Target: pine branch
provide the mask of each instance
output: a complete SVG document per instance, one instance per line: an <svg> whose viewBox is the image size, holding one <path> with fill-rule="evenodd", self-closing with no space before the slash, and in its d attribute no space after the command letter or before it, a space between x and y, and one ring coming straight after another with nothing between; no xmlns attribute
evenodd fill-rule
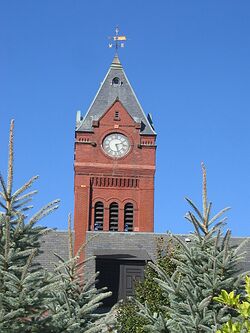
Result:
<svg viewBox="0 0 250 333"><path fill-rule="evenodd" d="M12 119L11 121L9 139L9 151L8 168L7 186L7 192L9 198L11 195L13 183L13 148L14 130L14 120Z"/></svg>
<svg viewBox="0 0 250 333"><path fill-rule="evenodd" d="M3 194L1 191L1 195L6 202L8 198L7 188L5 182L1 173L0 174L0 183L3 190Z"/></svg>
<svg viewBox="0 0 250 333"><path fill-rule="evenodd" d="M0 205L3 209L7 211L7 207L0 201Z"/></svg>
<svg viewBox="0 0 250 333"><path fill-rule="evenodd" d="M8 258L10 247L10 216L8 215L6 216L5 225L5 247L4 245L5 251L5 259L6 263L8 262Z"/></svg>
<svg viewBox="0 0 250 333"><path fill-rule="evenodd" d="M32 200L32 198L28 198L24 200L23 200L12 205L13 211L15 212L19 209L21 208L26 209L28 209L26 208L31 206L26 206L29 202L33 201ZM25 207L22 207L24 206L25 206Z"/></svg>
<svg viewBox="0 0 250 333"><path fill-rule="evenodd" d="M39 220L40 220L49 214L53 211L57 209L60 206L56 205L61 201L57 199L49 203L43 207L29 220L28 224L31 226L32 226Z"/></svg>
<svg viewBox="0 0 250 333"><path fill-rule="evenodd" d="M209 227L209 221L211 210L212 204L213 203L209 202L206 213L207 224Z"/></svg>
<svg viewBox="0 0 250 333"><path fill-rule="evenodd" d="M203 216L199 209L198 208L190 199L186 197L185 199L192 207L197 214L201 220L203 220Z"/></svg>
<svg viewBox="0 0 250 333"><path fill-rule="evenodd" d="M229 207L227 207L221 210L208 222L208 226L209 226L214 222L222 215L226 212L232 208Z"/></svg>
<svg viewBox="0 0 250 333"><path fill-rule="evenodd" d="M200 241L202 240L202 237L200 233L199 227L201 228L200 224L199 223L196 219L191 212L187 213L189 214L189 218L188 219L190 218L191 222L192 222L194 227L195 227L196 233Z"/></svg>
<svg viewBox="0 0 250 333"><path fill-rule="evenodd" d="M202 192L203 210L203 216L204 230L207 234L208 230L207 211L207 184L206 173L206 169L204 164L203 161L201 165L202 167L203 181L202 183L203 187Z"/></svg>
<svg viewBox="0 0 250 333"><path fill-rule="evenodd" d="M20 212L26 212L26 211L31 209L35 206L31 205L30 205L25 207L24 207L20 209ZM16 213L16 212L15 211L15 213Z"/></svg>
<svg viewBox="0 0 250 333"><path fill-rule="evenodd" d="M32 178L28 180L25 184L12 195L13 200L17 198L18 196L29 188L31 187L35 180L37 180L39 176L33 176ZM32 195L36 193L38 191L32 191L30 195ZM27 194L28 196L29 194L29 193Z"/></svg>
<svg viewBox="0 0 250 333"><path fill-rule="evenodd" d="M21 201L28 198L32 198L34 195L38 193L38 192L39 191L36 190L32 191L21 196L18 196L20 193L17 195L15 195L15 192L12 196L12 200L15 199L14 201L17 202Z"/></svg>
<svg viewBox="0 0 250 333"><path fill-rule="evenodd" d="M86 247L88 243L92 241L95 237L98 237L98 235L96 235L92 236L89 240L86 241L88 242L83 242L81 246L79 248L76 254L77 255L75 256L80 258L81 253L85 247Z"/></svg>

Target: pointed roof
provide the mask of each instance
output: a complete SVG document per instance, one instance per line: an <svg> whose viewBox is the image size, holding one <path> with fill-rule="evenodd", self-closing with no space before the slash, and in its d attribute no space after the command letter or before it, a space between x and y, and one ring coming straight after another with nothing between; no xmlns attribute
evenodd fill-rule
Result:
<svg viewBox="0 0 250 333"><path fill-rule="evenodd" d="M134 120L134 121L142 124L141 129L141 134L152 135L156 135L152 125L147 118L127 78L119 59L116 54L107 73L98 91L85 116L81 121L77 121L76 131L80 131L85 132L92 131L92 120L98 120L116 100L120 100L128 112Z"/></svg>

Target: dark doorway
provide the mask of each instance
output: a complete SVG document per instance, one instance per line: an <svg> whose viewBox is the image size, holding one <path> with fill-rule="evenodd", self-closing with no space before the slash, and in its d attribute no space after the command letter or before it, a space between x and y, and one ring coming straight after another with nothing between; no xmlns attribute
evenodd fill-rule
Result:
<svg viewBox="0 0 250 333"><path fill-rule="evenodd" d="M104 306L109 307L113 306L118 300L119 283L120 271L120 267L119 262L115 260L105 259L101 259L97 257L96 260L96 272L100 273L98 277L97 288L100 288L107 287L108 291L112 291L112 296L108 297L109 298L104 299L103 304Z"/></svg>
<svg viewBox="0 0 250 333"><path fill-rule="evenodd" d="M105 307L111 307L119 301L119 300L124 299L128 296L133 296L135 292L136 281L142 280L144 277L144 271L145 261L138 260L114 259L115 258L110 259L98 257L96 259L96 271L100 272L98 279L97 288L107 287L109 291L112 291L112 296L108 298L103 301Z"/></svg>

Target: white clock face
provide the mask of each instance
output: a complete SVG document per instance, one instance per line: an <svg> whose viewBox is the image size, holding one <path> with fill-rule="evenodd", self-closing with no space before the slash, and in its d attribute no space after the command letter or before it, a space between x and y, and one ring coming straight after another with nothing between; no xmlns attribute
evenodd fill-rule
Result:
<svg viewBox="0 0 250 333"><path fill-rule="evenodd" d="M115 158L119 158L124 156L129 152L130 148L130 143L128 139L125 135L118 133L113 133L108 135L104 138L102 146L106 154L110 156Z"/></svg>

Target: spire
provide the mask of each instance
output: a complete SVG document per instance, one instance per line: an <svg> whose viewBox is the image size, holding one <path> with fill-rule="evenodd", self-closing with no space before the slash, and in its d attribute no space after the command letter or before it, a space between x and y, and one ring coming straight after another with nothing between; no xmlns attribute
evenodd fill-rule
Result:
<svg viewBox="0 0 250 333"><path fill-rule="evenodd" d="M116 100L119 100L136 123L141 123L141 134L152 135L156 135L152 125L145 115L143 110L127 78L118 56L116 53L109 69L101 85L84 118L77 122L76 127L76 131L82 131L84 132L93 131L93 127L92 124L94 120L98 120L108 109Z"/></svg>
<svg viewBox="0 0 250 333"><path fill-rule="evenodd" d="M119 59L118 54L115 54L115 55L112 62L111 67L111 68L116 69L122 69L122 66Z"/></svg>

